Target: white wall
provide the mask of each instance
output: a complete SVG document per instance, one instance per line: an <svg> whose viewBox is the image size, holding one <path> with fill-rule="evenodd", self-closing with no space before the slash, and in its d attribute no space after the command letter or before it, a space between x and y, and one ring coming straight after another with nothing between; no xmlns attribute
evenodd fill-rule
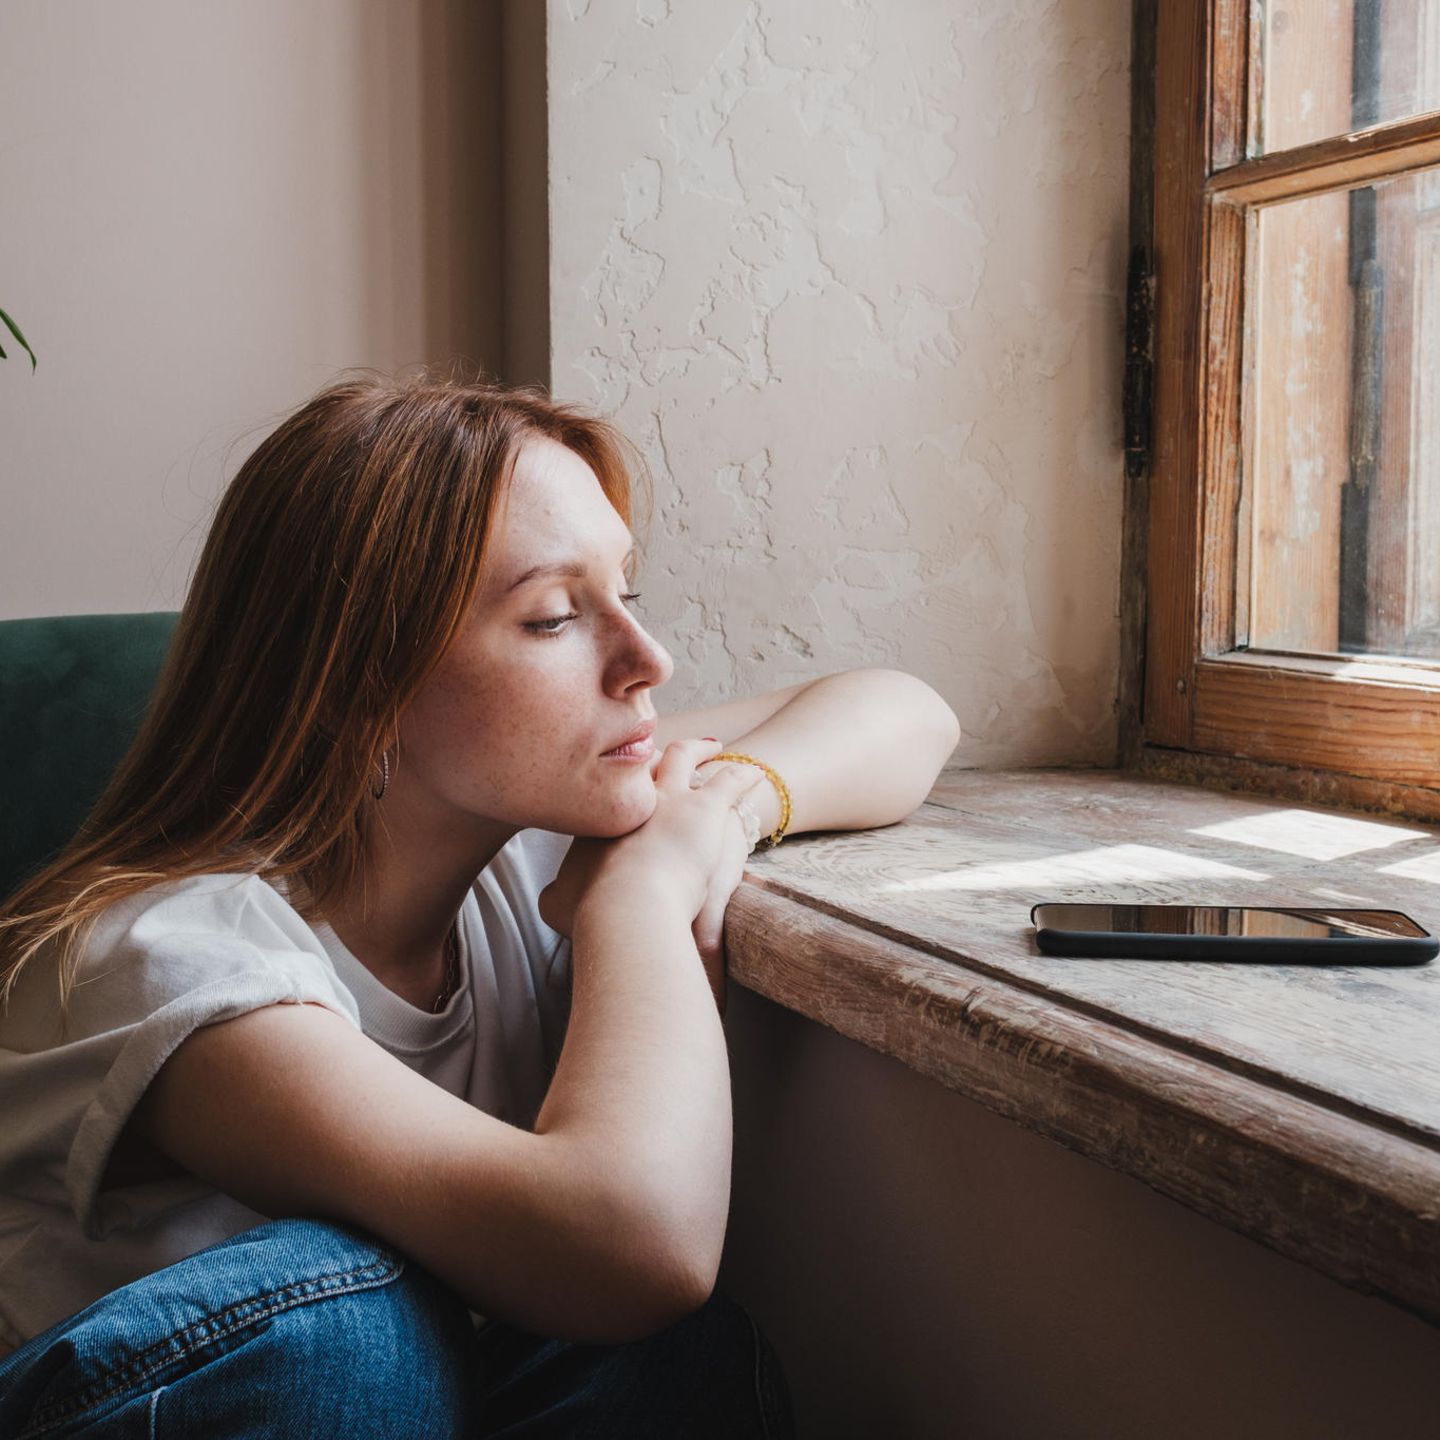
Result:
<svg viewBox="0 0 1440 1440"><path fill-rule="evenodd" d="M974 763L1113 760L1121 474L1119 403L1127 215L1129 7L1123 0L854 0L843 5L777 0L549 0L552 381L558 393L615 411L646 453L658 482L643 606L678 661L670 706L861 664L893 665L919 674L945 693L967 732L961 755Z"/></svg>
<svg viewBox="0 0 1440 1440"><path fill-rule="evenodd" d="M494 369L501 366L499 0L424 0L378 5L361 0L128 0L7 0L0 14L0 187L4 208L0 298L40 356L36 373L20 353L0 365L0 616L176 608L222 484L278 418L347 366L395 367L463 355Z"/></svg>

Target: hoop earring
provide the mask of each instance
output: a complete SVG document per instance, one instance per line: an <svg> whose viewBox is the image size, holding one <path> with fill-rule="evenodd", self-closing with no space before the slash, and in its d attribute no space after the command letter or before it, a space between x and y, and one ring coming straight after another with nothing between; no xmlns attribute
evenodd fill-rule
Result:
<svg viewBox="0 0 1440 1440"><path fill-rule="evenodd" d="M371 791L372 798L378 801L382 799L388 788L390 776L390 767L388 757L388 746L382 753L381 767L382 771L382 783L377 791L372 784Z"/></svg>

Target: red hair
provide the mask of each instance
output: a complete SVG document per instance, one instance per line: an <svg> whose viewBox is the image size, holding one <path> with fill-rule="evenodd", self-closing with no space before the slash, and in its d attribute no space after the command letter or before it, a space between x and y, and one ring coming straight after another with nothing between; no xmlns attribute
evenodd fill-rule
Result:
<svg viewBox="0 0 1440 1440"><path fill-rule="evenodd" d="M61 1007L65 1009L79 952L96 917L109 905L163 880L208 872L249 872L291 879L291 903L312 920L358 877L370 805L370 779L398 717L447 648L474 598L495 505L524 442L539 436L564 444L588 463L622 520L632 523L632 477L645 472L613 426L535 390L421 375L405 381L362 370L329 386L286 418L249 456L220 500L144 722L103 794L69 846L0 905L0 997L7 997L20 969L45 945L57 944Z"/></svg>

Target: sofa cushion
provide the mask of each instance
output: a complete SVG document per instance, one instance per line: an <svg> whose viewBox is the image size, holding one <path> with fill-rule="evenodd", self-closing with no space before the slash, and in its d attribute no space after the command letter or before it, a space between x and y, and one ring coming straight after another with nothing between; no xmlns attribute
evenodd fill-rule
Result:
<svg viewBox="0 0 1440 1440"><path fill-rule="evenodd" d="M4 756L3 821L0 825L0 897L5 896L71 838L92 807L139 728L178 618L175 612L50 617L0 621L0 756Z"/></svg>

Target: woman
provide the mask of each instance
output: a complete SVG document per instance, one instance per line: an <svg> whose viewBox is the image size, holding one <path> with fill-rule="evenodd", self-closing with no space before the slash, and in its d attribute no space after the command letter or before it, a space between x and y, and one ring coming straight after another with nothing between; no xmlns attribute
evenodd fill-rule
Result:
<svg viewBox="0 0 1440 1440"><path fill-rule="evenodd" d="M426 377L395 383L366 372L325 389L259 444L221 500L143 729L78 837L0 907L0 1114L0 1435L776 1435L790 1432L778 1362L744 1311L714 1291L729 1200L731 1122L724 1028L723 914L756 836L891 824L920 803L958 738L955 717L927 685L895 671L853 671L688 713L657 717L652 697L674 666L634 613L631 479L609 426L531 392Z"/></svg>

